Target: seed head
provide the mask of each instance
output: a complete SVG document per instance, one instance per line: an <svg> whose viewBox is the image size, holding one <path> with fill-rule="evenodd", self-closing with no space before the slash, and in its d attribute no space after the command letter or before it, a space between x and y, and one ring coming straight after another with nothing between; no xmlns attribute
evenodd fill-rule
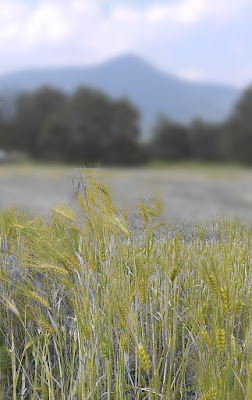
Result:
<svg viewBox="0 0 252 400"><path fill-rule="evenodd" d="M215 276L213 275L215 274L210 274L208 278L211 286L212 290L216 297L218 297L218 287Z"/></svg>
<svg viewBox="0 0 252 400"><path fill-rule="evenodd" d="M225 330L223 329L218 329L216 332L216 341L218 350L222 353L224 352L225 346Z"/></svg>
<svg viewBox="0 0 252 400"><path fill-rule="evenodd" d="M140 363L141 367L147 372L149 371L150 367L150 365L149 358L143 345L140 344L138 347L137 352L138 352L138 356Z"/></svg>
<svg viewBox="0 0 252 400"><path fill-rule="evenodd" d="M210 336L209 335L206 329L202 330L200 334L206 345L210 348L212 343L211 342Z"/></svg>
<svg viewBox="0 0 252 400"><path fill-rule="evenodd" d="M139 286L139 290L140 304L144 304L146 302L146 298L145 283L143 277L140 281Z"/></svg>
<svg viewBox="0 0 252 400"><path fill-rule="evenodd" d="M211 388L201 396L201 400L216 400L217 392L215 387L213 387Z"/></svg>
<svg viewBox="0 0 252 400"><path fill-rule="evenodd" d="M221 293L223 304L224 310L226 315L228 316L231 308L231 304L228 294L226 285L225 287L221 287Z"/></svg>
<svg viewBox="0 0 252 400"><path fill-rule="evenodd" d="M101 354L103 358L107 361L109 360L109 351L107 343L104 341L102 341L100 345Z"/></svg>

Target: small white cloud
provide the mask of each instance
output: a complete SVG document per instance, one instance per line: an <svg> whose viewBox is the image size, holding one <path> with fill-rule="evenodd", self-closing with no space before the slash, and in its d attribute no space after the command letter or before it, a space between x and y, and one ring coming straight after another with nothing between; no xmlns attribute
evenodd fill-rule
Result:
<svg viewBox="0 0 252 400"><path fill-rule="evenodd" d="M208 75L205 71L198 69L185 69L177 72L176 75L181 78L186 80L196 82L200 82L209 80L209 76Z"/></svg>
<svg viewBox="0 0 252 400"><path fill-rule="evenodd" d="M204 15L208 6L208 0L183 0L178 3L165 6L163 12L164 17L178 23L192 24L198 22Z"/></svg>
<svg viewBox="0 0 252 400"><path fill-rule="evenodd" d="M53 4L48 2L45 2L40 5L31 13L27 19L25 24L24 31L25 38L28 42L37 44L43 42L57 42L65 39L69 32L70 32L70 28L67 15L57 4Z"/></svg>
<svg viewBox="0 0 252 400"><path fill-rule="evenodd" d="M239 11L243 9L244 6L251 4L251 0L221 0L217 1L213 0L181 0L177 2L168 4L162 3L146 7L145 12L146 17L151 23L170 22L184 24L195 24L204 20L227 20L236 16Z"/></svg>
<svg viewBox="0 0 252 400"><path fill-rule="evenodd" d="M0 54L7 48L11 48L13 43L16 47L19 42L21 38L23 33L22 26L22 22L28 13L28 8L24 2L11 1L5 0L0 0Z"/></svg>

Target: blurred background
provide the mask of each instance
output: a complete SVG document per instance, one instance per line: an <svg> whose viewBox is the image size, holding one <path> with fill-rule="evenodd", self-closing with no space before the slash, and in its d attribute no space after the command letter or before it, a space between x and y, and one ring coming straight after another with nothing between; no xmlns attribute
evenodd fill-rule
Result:
<svg viewBox="0 0 252 400"><path fill-rule="evenodd" d="M117 197L132 203L149 190L155 190L163 200L165 213L170 217L197 218L223 215L240 217L252 221L251 167L252 163L252 57L250 40L252 36L252 2L247 0L131 0L0 0L0 209L13 205L35 212L46 212L54 203L62 200L70 202L76 191L77 168L99 166L101 171L109 171L111 183Z"/></svg>

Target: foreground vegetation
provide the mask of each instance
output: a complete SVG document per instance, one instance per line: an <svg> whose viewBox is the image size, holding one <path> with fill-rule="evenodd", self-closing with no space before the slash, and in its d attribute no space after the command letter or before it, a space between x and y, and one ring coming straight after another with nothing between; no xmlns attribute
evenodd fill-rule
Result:
<svg viewBox="0 0 252 400"><path fill-rule="evenodd" d="M108 188L95 175L83 175L83 187L78 196L78 207L74 210L64 206L54 207L48 221L38 216L34 218L14 210L3 212L0 216L0 281L1 316L0 349L1 395L3 399L77 399L170 399L233 400L250 398L252 374L250 338L251 332L251 232L238 222L220 221L209 226L199 225L191 240L184 241L175 228L164 228L160 220L160 205L155 197L149 205L140 200L138 207L140 226L137 232L132 229L124 212L118 212L113 205Z"/></svg>

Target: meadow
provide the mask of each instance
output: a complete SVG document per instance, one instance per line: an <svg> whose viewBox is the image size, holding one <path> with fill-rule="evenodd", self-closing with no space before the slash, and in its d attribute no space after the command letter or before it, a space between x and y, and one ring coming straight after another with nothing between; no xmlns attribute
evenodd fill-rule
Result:
<svg viewBox="0 0 252 400"><path fill-rule="evenodd" d="M251 337L251 261L252 235L251 228L238 220L221 218L210 223L198 222L188 236L183 234L176 224L163 224L160 202L156 196L137 202L137 230L125 210L115 206L110 192L103 180L95 172L82 173L81 185L74 208L64 204L53 206L48 218L38 215L32 216L17 209L11 209L0 212L0 301L1 305L0 338L0 391L2 399L23 400L27 399L58 400L109 399L226 400L250 400L252 388Z"/></svg>

